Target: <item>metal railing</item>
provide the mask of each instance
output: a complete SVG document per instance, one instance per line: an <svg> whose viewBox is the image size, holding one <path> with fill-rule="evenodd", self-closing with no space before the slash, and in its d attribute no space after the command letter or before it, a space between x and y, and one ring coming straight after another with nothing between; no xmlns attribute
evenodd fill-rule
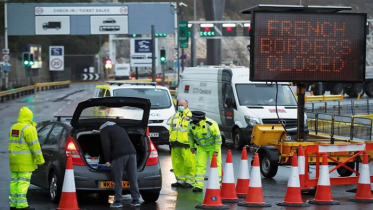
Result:
<svg viewBox="0 0 373 210"><path fill-rule="evenodd" d="M341 101L331 101L319 102L305 103L305 112L309 112L320 113L337 115L344 116L358 115L365 114L373 114L373 100L369 100Z"/></svg>
<svg viewBox="0 0 373 210"><path fill-rule="evenodd" d="M341 138L351 140L365 141L372 140L372 119L367 117L342 116L330 114L316 113L309 112L305 114L307 114L308 122L308 126L309 130L317 135L327 135L333 138Z"/></svg>

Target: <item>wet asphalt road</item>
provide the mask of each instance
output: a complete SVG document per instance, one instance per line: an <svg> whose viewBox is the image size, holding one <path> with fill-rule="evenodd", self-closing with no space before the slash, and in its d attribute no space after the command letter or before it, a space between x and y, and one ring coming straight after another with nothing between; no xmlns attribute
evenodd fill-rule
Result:
<svg viewBox="0 0 373 210"><path fill-rule="evenodd" d="M68 116L72 115L78 102L89 99L93 94L95 84L73 84L70 88L40 92L33 95L26 96L0 104L0 165L2 173L0 173L0 209L9 209L9 203L8 199L10 175L8 162L7 147L8 133L11 126L17 119L19 109L23 106L28 106L34 113L37 122L49 119L56 115ZM171 170L171 162L169 150L167 146L159 146L158 150L162 167L163 185L160 197L156 203L143 203L138 209L154 210L152 209L169 210L178 209L183 210L194 209L194 205L203 203L204 193L194 193L189 189L178 189L170 187L171 183L175 182L175 178ZM276 176L272 179L262 179L263 193L265 202L273 206L266 209L297 209L288 207L279 207L274 203L283 201L285 196L290 166L280 166ZM319 206L313 205L303 209L319 209L328 210L343 209L347 210L356 209L373 209L373 204L359 204L351 202L347 199L354 197L354 193L347 193L346 190L356 188L356 184L346 186L332 186L332 191L333 199L341 202L340 206ZM59 206L50 202L47 191L32 185L29 190L28 195L29 205L39 210L44 210L55 209ZM98 199L96 194L78 194L78 201L80 209L110 209L109 205L106 200ZM237 179L238 171L238 166L240 162L240 151L234 150L229 144L222 148L223 154L223 163L224 165L226 154L228 149L232 149L233 157L234 173ZM233 209L247 209L236 204L227 204ZM303 200L313 199L313 195L302 195ZM123 209L137 209L125 203ZM370 174L373 175L373 165L370 163ZM330 176L339 176L335 172ZM130 201L128 195L125 195L127 201ZM249 153L250 159L253 155ZM205 181L206 188L208 181ZM315 172L310 175L314 176Z"/></svg>

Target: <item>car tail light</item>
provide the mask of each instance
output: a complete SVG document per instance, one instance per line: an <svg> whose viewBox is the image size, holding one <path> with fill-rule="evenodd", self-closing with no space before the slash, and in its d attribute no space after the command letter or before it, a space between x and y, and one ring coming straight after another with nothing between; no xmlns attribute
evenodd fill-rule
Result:
<svg viewBox="0 0 373 210"><path fill-rule="evenodd" d="M76 146L71 136L69 136L68 139L66 146L66 156L67 156L71 155L72 157L73 165L85 165L85 164L82 159L78 151L77 150Z"/></svg>
<svg viewBox="0 0 373 210"><path fill-rule="evenodd" d="M157 164L159 159L158 158L158 153L155 146L154 145L150 139L149 140L150 150L150 154L146 163L146 166L154 165Z"/></svg>

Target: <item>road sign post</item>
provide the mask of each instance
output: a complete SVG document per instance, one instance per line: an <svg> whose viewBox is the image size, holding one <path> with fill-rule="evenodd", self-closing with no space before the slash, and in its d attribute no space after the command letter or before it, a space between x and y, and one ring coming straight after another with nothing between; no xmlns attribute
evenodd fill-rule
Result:
<svg viewBox="0 0 373 210"><path fill-rule="evenodd" d="M183 48L188 48L188 21L179 21L179 44L180 48L185 49Z"/></svg>

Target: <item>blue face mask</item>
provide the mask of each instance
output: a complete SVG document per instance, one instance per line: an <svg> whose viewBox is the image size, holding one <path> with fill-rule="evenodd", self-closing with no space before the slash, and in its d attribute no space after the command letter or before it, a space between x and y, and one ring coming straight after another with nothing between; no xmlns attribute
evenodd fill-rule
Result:
<svg viewBox="0 0 373 210"><path fill-rule="evenodd" d="M182 112L186 109L185 108L184 106L178 106L178 111Z"/></svg>

